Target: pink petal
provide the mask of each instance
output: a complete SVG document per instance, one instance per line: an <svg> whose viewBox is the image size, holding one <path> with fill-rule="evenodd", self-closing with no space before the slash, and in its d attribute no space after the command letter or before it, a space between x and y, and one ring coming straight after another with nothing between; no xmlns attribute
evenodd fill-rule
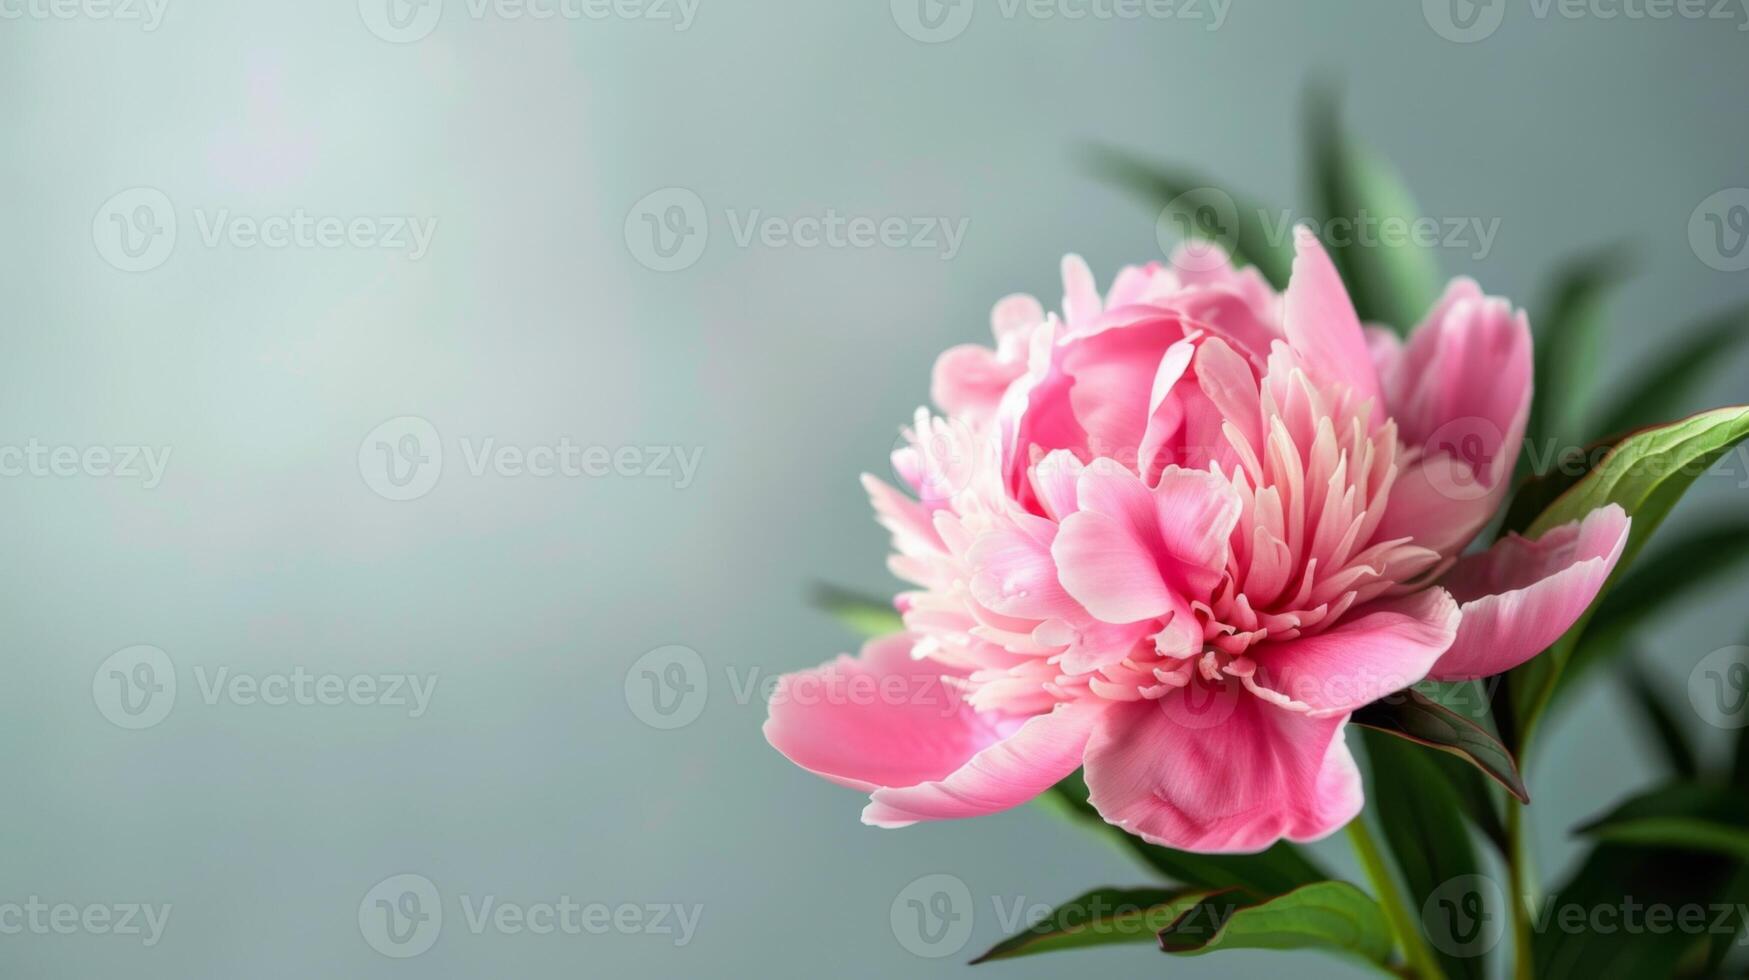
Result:
<svg viewBox="0 0 1749 980"><path fill-rule="evenodd" d="M1301 225L1295 230L1296 257L1285 299L1284 326L1289 345L1310 374L1321 382L1346 384L1361 398L1381 405L1379 383L1358 316L1334 265L1314 233Z"/></svg>
<svg viewBox="0 0 1749 980"><path fill-rule="evenodd" d="M1185 339L1172 345L1160 360L1150 395L1149 414L1137 459L1139 470L1145 474L1151 474L1158 468L1154 461L1167 441L1179 433L1184 421L1183 401L1172 392L1174 388L1184 376L1196 352L1196 342Z"/></svg>
<svg viewBox="0 0 1749 980"><path fill-rule="evenodd" d="M1112 709L1096 728L1086 748L1085 771L1091 802L1107 821L1156 844L1203 853L1243 853L1263 850L1283 837L1302 842L1324 837L1357 815L1363 803L1360 775L1342 737L1346 716L1319 718L1276 708L1229 680L1220 688L1197 681L1156 701L1135 702Z"/></svg>
<svg viewBox="0 0 1749 980"><path fill-rule="evenodd" d="M1373 602L1353 612L1332 629L1285 642L1268 644L1253 654L1257 671L1244 682L1254 693L1319 717L1344 714L1421 681L1452 643L1459 627L1460 613L1456 602L1443 589L1431 588L1400 599Z"/></svg>
<svg viewBox="0 0 1749 980"><path fill-rule="evenodd" d="M1168 292L1179 287L1177 279L1157 262L1142 266L1127 266L1120 269L1106 298L1107 308L1116 308L1132 305L1145 304L1149 296L1159 288Z"/></svg>
<svg viewBox="0 0 1749 980"><path fill-rule="evenodd" d="M1252 366L1228 345L1217 338L1202 343L1198 351L1195 368L1199 386L1224 421L1230 423L1247 446L1253 458L1263 445L1263 429L1258 380Z"/></svg>
<svg viewBox="0 0 1749 980"><path fill-rule="evenodd" d="M1051 548L1063 587L1095 617L1109 623L1133 622L1182 608L1182 598L1199 599L1217 584L1225 564L1228 541L1243 505L1229 484L1210 473L1167 467L1157 487L1150 489L1137 474L1103 460L1083 471L1078 482L1079 510L1065 519Z"/></svg>
<svg viewBox="0 0 1749 980"><path fill-rule="evenodd" d="M1444 451L1433 451L1403 466L1393 484L1374 538L1380 540L1411 539L1414 544L1450 557L1462 552L1498 509L1504 482L1496 489L1478 481L1473 465Z"/></svg>
<svg viewBox="0 0 1749 980"><path fill-rule="evenodd" d="M1153 554L1127 522L1105 513L1083 510L1066 517L1051 548L1062 586L1095 618L1113 624L1131 623L1161 615L1172 607L1173 600Z"/></svg>
<svg viewBox="0 0 1749 980"><path fill-rule="evenodd" d="M930 508L911 499L870 474L863 474L861 481L875 511L880 524L892 533L895 547L901 553L907 555L939 553L944 551L944 545L934 527Z"/></svg>
<svg viewBox="0 0 1749 980"><path fill-rule="evenodd" d="M931 393L932 399L946 414L984 420L994 415L1008 386L1025 372L1029 340L1046 319L1045 313L1037 300L1030 296L1016 294L999 301L991 311L991 328L998 345L994 351L971 343L951 348L938 357L933 370Z"/></svg>
<svg viewBox="0 0 1749 980"><path fill-rule="evenodd" d="M1532 385L1532 342L1527 317L1504 299L1486 296L1474 281L1461 278L1454 280L1422 325L1413 333L1394 369L1391 411L1401 427L1401 435L1411 446L1436 442L1440 428L1456 420L1481 418L1508 435L1528 412ZM1516 455L1516 447L1509 447L1508 457Z"/></svg>
<svg viewBox="0 0 1749 980"><path fill-rule="evenodd" d="M1029 295L1015 294L1004 298L993 307L991 318L992 331L998 343L997 354L1003 361L1024 364L1029 340L1034 330L1046 321L1046 314L1038 300Z"/></svg>
<svg viewBox="0 0 1749 980"><path fill-rule="evenodd" d="M1230 539L1241 513L1242 501L1227 481L1211 473L1168 466L1162 473L1152 493L1159 537L1165 552L1177 565L1174 584L1199 597L1216 587L1225 568Z"/></svg>
<svg viewBox="0 0 1749 980"><path fill-rule="evenodd" d="M1137 459L1150 421L1150 409L1159 402L1155 395L1165 377L1177 380L1195 347L1178 347L1185 338L1185 321L1178 315L1159 310L1146 310L1144 316L1120 326L1070 340L1061 347L1062 366L1073 381L1067 392L1069 405L1080 429L1084 431L1090 456L1111 456L1133 466Z"/></svg>
<svg viewBox="0 0 1749 980"><path fill-rule="evenodd" d="M1458 553L1500 508L1521 446L1530 407L1532 380L1532 343L1527 319L1504 300L1484 296L1473 281L1457 279L1403 350L1374 349L1386 366L1388 402L1405 444L1424 449L1422 460L1401 473L1379 533L1386 538L1405 536L1449 556Z"/></svg>
<svg viewBox="0 0 1749 980"><path fill-rule="evenodd" d="M1003 363L993 351L977 345L961 345L947 350L938 357L933 370L931 389L931 399L947 414L982 419L992 417L1009 384L1021 375L1025 366L1020 363Z"/></svg>
<svg viewBox="0 0 1749 980"><path fill-rule="evenodd" d="M1552 529L1534 541L1512 534L1485 552L1461 559L1440 583L1460 601L1462 617L1455 641L1430 674L1439 680L1461 680L1493 675L1520 665L1552 645L1577 621L1596 597L1622 555L1632 523L1620 506L1612 505L1591 512L1584 519Z"/></svg>
<svg viewBox="0 0 1749 980"><path fill-rule="evenodd" d="M1034 460L1035 446L1040 452L1083 446L1085 435L1068 404L1067 393L1073 381L1062 368L1059 340L1063 327L1061 322L1052 317L1030 337L1026 372L1006 391L998 407L995 420L1004 474L1009 488L1023 501L1027 495L1023 488L1025 471Z"/></svg>
<svg viewBox="0 0 1749 980"><path fill-rule="evenodd" d="M1198 327L1205 327L1260 364L1265 360L1272 344L1282 339L1273 297L1264 305L1226 290L1199 288L1187 290L1168 301L1171 308L1179 310Z"/></svg>
<svg viewBox="0 0 1749 980"><path fill-rule="evenodd" d="M1400 391L1411 379L1406 378L1401 370L1404 354L1404 344L1395 331L1387 327L1366 327L1364 333L1370 355L1385 395L1387 412L1401 403Z"/></svg>
<svg viewBox="0 0 1749 980"><path fill-rule="evenodd" d="M1086 261L1078 255L1067 255L1062 261L1062 275L1065 291L1063 306L1064 316L1069 324L1077 326L1096 320L1103 309L1103 303L1098 293L1094 276Z"/></svg>
<svg viewBox="0 0 1749 980"><path fill-rule="evenodd" d="M1069 450L1055 450L1033 465L1028 473L1035 498L1048 518L1059 522L1078 508L1076 486L1085 465Z"/></svg>
<svg viewBox="0 0 1749 980"><path fill-rule="evenodd" d="M858 658L843 656L821 667L781 677L774 691L763 731L770 744L797 765L837 783L866 791L888 786L910 786L947 776L1004 735L999 725L973 711L942 677L953 673L938 663L912 659L913 636L898 634L868 641Z"/></svg>
<svg viewBox="0 0 1749 980"><path fill-rule="evenodd" d="M1059 584L1050 547L1058 528L1052 522L1021 514L1014 525L987 532L976 540L966 554L966 561L974 571L969 584L972 595L980 605L1000 615L1037 620L1076 615L1082 611Z"/></svg>
<svg viewBox="0 0 1749 980"><path fill-rule="evenodd" d="M958 819L1002 811L1030 801L1081 766L1087 739L1109 705L1093 700L1062 703L1049 713L1032 717L1008 737L985 748L952 773L940 779L908 787L877 789L862 816L863 822L880 827L901 827L922 820Z"/></svg>
<svg viewBox="0 0 1749 980"><path fill-rule="evenodd" d="M1083 616L1078 618L1049 620L1034 631L1034 640L1053 646L1065 648L1057 661L1062 672L1071 675L1085 674L1116 665L1134 653L1136 644L1146 636L1152 627L1150 623L1106 624ZM1191 617L1188 607L1182 607L1185 618Z"/></svg>

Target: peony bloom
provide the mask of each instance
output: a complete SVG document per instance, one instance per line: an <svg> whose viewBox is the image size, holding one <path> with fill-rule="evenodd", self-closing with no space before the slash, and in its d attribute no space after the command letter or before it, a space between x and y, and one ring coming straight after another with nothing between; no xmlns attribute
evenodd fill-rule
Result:
<svg viewBox="0 0 1749 980"><path fill-rule="evenodd" d="M1405 345L1385 331L1364 329L1330 260L1313 235L1300 229L1291 283L1283 295L1207 246L1190 248L1167 266L1125 269L1103 301L1084 262L1068 258L1061 316L1022 296L998 303L993 316L997 348L953 348L937 362L932 394L945 416L921 412L894 466L913 497L865 477L878 516L894 537L893 572L918 587L897 598L907 631L870 642L861 653L780 681L764 731L773 746L804 769L872 794L863 821L885 827L990 813L1024 803L1083 766L1091 803L1107 821L1157 844L1202 852L1246 852L1329 835L1362 809L1361 778L1343 737L1351 711L1424 679L1469 679L1507 671L1552 644L1590 605L1623 551L1630 521L1614 506L1532 540L1511 537L1476 555L1462 552L1501 506L1530 410L1532 344L1525 315L1460 278Z"/></svg>

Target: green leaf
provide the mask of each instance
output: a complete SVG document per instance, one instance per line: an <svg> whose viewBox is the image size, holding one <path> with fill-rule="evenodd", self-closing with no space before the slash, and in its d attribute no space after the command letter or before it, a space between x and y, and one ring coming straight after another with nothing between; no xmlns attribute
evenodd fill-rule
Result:
<svg viewBox="0 0 1749 980"><path fill-rule="evenodd" d="M891 603L863 596L828 585L817 585L813 594L813 604L831 615L859 636L874 637L902 631L904 627L900 616Z"/></svg>
<svg viewBox="0 0 1749 980"><path fill-rule="evenodd" d="M1686 781L1668 784L1628 800L1577 832L1604 841L1590 853L1572 880L1558 887L1537 911L1535 942L1537 976L1557 980L1579 978L1695 975L1687 969L1708 962L1721 962L1740 924L1730 920L1728 934L1715 934L1714 907L1735 907L1749 896L1749 880L1733 846L1722 837L1709 837L1702 827L1740 828L1749 814L1749 801L1740 790L1720 784ZM1708 913L1699 928L1653 930L1644 919L1632 929L1625 916L1660 906L1677 911L1699 905ZM1611 917L1600 930L1594 925L1600 912Z"/></svg>
<svg viewBox="0 0 1749 980"><path fill-rule="evenodd" d="M1400 334L1407 334L1429 310L1439 295L1440 277L1434 253L1408 236L1396 237L1369 233L1370 240L1363 240L1361 230L1366 225L1380 232L1387 223L1407 229L1420 218L1419 209L1393 166L1349 137L1342 122L1337 89L1333 85L1315 84L1308 88L1305 130L1316 217L1322 222L1324 240L1364 322L1390 325Z"/></svg>
<svg viewBox="0 0 1749 980"><path fill-rule="evenodd" d="M1528 527L1528 536L1538 537L1555 527L1577 520L1599 507L1618 503L1634 520L1629 540L1611 581L1619 580L1695 479L1735 445L1749 437L1749 407L1737 406L1711 411L1663 426L1641 430L1626 437L1603 457L1601 463L1561 491ZM1547 652L1513 671L1509 676L1518 746L1526 744L1540 715L1547 708L1572 652L1588 624L1589 613ZM1534 498L1547 492L1526 488Z"/></svg>
<svg viewBox="0 0 1749 980"><path fill-rule="evenodd" d="M1425 758L1440 772L1448 784L1452 786L1466 817L1472 825L1488 839L1501 855L1509 853L1510 842L1501 814L1494 783L1476 767L1460 757L1445 753L1424 753Z"/></svg>
<svg viewBox="0 0 1749 980"><path fill-rule="evenodd" d="M1697 782L1683 782L1666 785L1622 803L1604 817L1576 829L1576 834L1610 842L1719 854L1739 860L1749 860L1749 798L1733 787Z"/></svg>
<svg viewBox="0 0 1749 980"><path fill-rule="evenodd" d="M1651 551L1624 573L1610 591L1609 601L1597 607L1590 623L1576 642L1572 655L1558 681L1551 710L1558 709L1591 677L1625 650L1632 632L1668 609L1689 592L1728 580L1749 562L1749 521L1722 515L1698 522L1703 530L1691 531Z"/></svg>
<svg viewBox="0 0 1749 980"><path fill-rule="evenodd" d="M1514 757L1499 740L1475 722L1430 699L1413 688L1361 708L1351 716L1354 723L1455 755L1471 763L1510 792L1522 802L1529 803L1528 793Z"/></svg>
<svg viewBox="0 0 1749 980"><path fill-rule="evenodd" d="M1558 271L1550 297L1531 319L1535 328L1534 365L1535 374L1531 417L1527 438L1532 450L1548 452L1567 436L1582 413L1595 373L1605 301L1608 292L1625 280L1633 264L1628 249L1618 244L1574 258Z"/></svg>
<svg viewBox="0 0 1749 980"><path fill-rule="evenodd" d="M1622 680L1647 732L1664 756L1666 764L1673 774L1686 778L1695 778L1699 772L1698 758L1691 740L1678 720L1679 716L1666 695L1645 671L1637 659L1629 657L1621 665Z"/></svg>
<svg viewBox="0 0 1749 980"><path fill-rule="evenodd" d="M1619 442L1603 461L1562 494L1530 524L1527 535L1536 538L1558 526L1578 520L1594 510L1612 503L1621 505L1635 521L1620 567L1627 567L1698 476L1739 442L1749 437L1749 406L1735 406L1708 411L1676 422L1637 431Z"/></svg>
<svg viewBox="0 0 1749 980"><path fill-rule="evenodd" d="M1502 855L1508 853L1509 839L1501 814L1498 786L1473 763L1463 756L1444 752L1422 753L1453 789L1470 823L1494 844ZM1503 744L1491 712L1493 694L1503 684L1504 676L1453 682L1424 682L1415 688L1431 700L1471 720Z"/></svg>
<svg viewBox="0 0 1749 980"><path fill-rule="evenodd" d="M1614 450L1620 440L1608 440L1579 447L1560 447L1551 444L1541 449L1534 447L1527 437L1522 467L1528 475L1520 481L1514 492L1499 531L1500 537L1510 532L1522 534L1557 500L1587 475L1597 463Z"/></svg>
<svg viewBox="0 0 1749 980"><path fill-rule="evenodd" d="M1662 355L1616 398L1612 407L1605 411L1592 431L1601 436L1617 435L1693 409L1687 400L1708 375L1729 362L1727 358L1732 348L1749 340L1749 305L1743 305L1712 316L1697 326L1679 332L1679 341L1663 348Z"/></svg>
<svg viewBox="0 0 1749 980"><path fill-rule="evenodd" d="M1683 972L1682 976L1716 977L1725 975L1722 968L1726 959L1738 947L1738 938L1745 926L1739 914L1719 934L1709 935L1707 955L1704 965L1700 968ZM1739 865L1736 872L1721 890L1720 896L1728 907L1739 908L1749 903L1749 868Z"/></svg>
<svg viewBox="0 0 1749 980"><path fill-rule="evenodd" d="M1188 169L1153 165L1123 150L1095 146L1092 159L1093 171L1107 182L1131 191L1156 209L1173 208L1173 216L1194 233L1206 228L1194 212L1210 198L1225 198L1221 203L1231 202L1236 227L1218 229L1224 234L1198 236L1218 239L1237 263L1254 266L1278 290L1285 288L1292 268L1293 246L1285 221L1279 226L1271 222L1271 210L1221 186L1204 175Z"/></svg>
<svg viewBox="0 0 1749 980"><path fill-rule="evenodd" d="M1408 892L1411 910L1421 910L1443 883L1479 873L1480 867L1462 815L1464 808L1455 789L1433 763L1437 755L1423 751L1409 741L1375 729L1364 734L1372 775L1368 788L1369 804L1377 808L1378 819ZM1485 978L1486 956L1460 957L1435 949L1447 977Z"/></svg>
<svg viewBox="0 0 1749 980"><path fill-rule="evenodd" d="M1731 775L1731 784L1742 791L1749 792L1749 725L1738 730L1733 748Z"/></svg>
<svg viewBox="0 0 1749 980"><path fill-rule="evenodd" d="M970 962L976 964L1049 952L1123 943L1155 943L1157 934L1210 893L1202 889L1130 889L1100 888L1087 893L1054 909L1047 917L1003 941Z"/></svg>
<svg viewBox="0 0 1749 980"><path fill-rule="evenodd" d="M1612 589L1610 601L1595 612L1591 633L1625 631L1668 609L1675 601L1688 592L1729 578L1749 561L1749 520L1732 515L1719 514L1698 522L1700 529L1683 533L1652 551L1623 576Z"/></svg>
<svg viewBox="0 0 1749 980"><path fill-rule="evenodd" d="M1685 817L1647 818L1624 824L1600 826L1587 831L1588 835L1607 841L1665 847L1722 854L1740 860L1749 859L1749 829Z"/></svg>
<svg viewBox="0 0 1749 980"><path fill-rule="evenodd" d="M1260 853L1231 855L1189 853L1155 845L1107 823L1088 802L1088 792L1079 771L1066 778L1041 798L1044 803L1075 822L1096 832L1168 880L1206 889L1244 889L1260 894L1278 894L1309 883L1325 880L1330 875L1311 861L1299 847L1283 841Z"/></svg>
<svg viewBox="0 0 1749 980"><path fill-rule="evenodd" d="M1645 927L1646 910L1655 906L1673 910L1743 901L1738 862L1709 854L1661 849L1629 844L1606 843L1592 850L1572 879L1554 888L1532 911L1535 975L1541 980L1594 980L1617 977L1670 977L1683 975L1681 968L1696 961L1711 937L1676 928L1654 931ZM1624 920L1627 915L1639 915L1640 928L1625 928ZM1706 929L1714 922L1714 910L1704 907Z"/></svg>
<svg viewBox="0 0 1749 980"><path fill-rule="evenodd" d="M1374 900L1352 885L1336 880L1307 885L1277 897L1263 900L1237 893L1215 894L1195 904L1158 935L1163 951L1178 955L1200 955L1224 949L1319 950L1343 953L1383 969L1391 954L1393 941L1385 915Z"/></svg>

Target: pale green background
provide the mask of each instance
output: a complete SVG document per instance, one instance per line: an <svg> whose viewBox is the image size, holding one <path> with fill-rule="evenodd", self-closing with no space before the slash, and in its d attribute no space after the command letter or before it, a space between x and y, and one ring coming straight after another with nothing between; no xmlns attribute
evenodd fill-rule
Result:
<svg viewBox="0 0 1749 980"><path fill-rule="evenodd" d="M890 589L856 473L882 470L898 426L924 398L935 352L985 335L988 305L1017 288L1055 299L1058 256L1080 250L1107 279L1118 263L1158 257L1152 213L1087 177L1079 149L1098 140L1192 162L1265 199L1297 204L1298 90L1317 69L1347 77L1350 119L1412 177L1428 214L1502 220L1491 255L1442 254L1445 267L1522 301L1561 255L1629 233L1643 243L1646 272L1623 291L1607 362L1616 377L1695 314L1749 294L1749 277L1709 269L1688 248L1689 214L1712 192L1749 183L1749 37L1733 23L1537 20L1517 3L1498 34L1474 46L1442 40L1416 3L1233 2L1225 22L1005 19L989 0L957 40L926 46L900 32L884 0L704 0L689 32L650 22L475 19L455 0L428 39L397 46L370 34L352 0L171 1L160 29L88 19L0 19L0 297L0 444L167 444L175 452L163 486L90 478L0 479L6 670L0 677L0 901L171 902L170 929L156 949L114 936L0 936L0 975L24 977L879 977L965 974L964 959L1000 937L991 901L1055 902L1092 885L1143 881L1119 855L1032 808L971 822L884 833L858 825L859 795L802 774L764 745L759 703L738 703L726 680L807 667L849 646L843 631L802 602L811 580ZM688 489L631 479L473 479L453 460L433 493L409 504L382 500L360 479L358 443L385 418L428 418L446 438L703 447L703 469ZM1531 779L1550 859L1568 853L1564 830L1654 771L1607 689L1596 691L1548 742ZM229 207L234 213L415 214L441 222L429 256L203 246L192 215ZM459 919L459 892L513 899L703 903L699 934L680 950L657 936L472 936ZM970 219L962 253L737 248L722 211L798 214L845 213ZM385 708L205 705L193 667L243 672L436 673L440 687L424 718ZM435 948L404 962L373 953L355 921L365 891L395 872L423 873L444 890L448 920ZM112 726L93 705L92 672L113 651L144 642L171 654L183 689L167 721L139 733ZM91 221L110 194L144 184L166 192L183 226L170 261L149 273L119 273L99 257ZM909 955L888 927L889 903L909 881L937 872L971 884L977 928L962 954L935 962ZM670 185L693 189L712 208L711 244L693 267L664 276L636 262L621 228L635 202ZM634 659L666 643L692 646L712 666L703 717L675 732L649 729L629 711L621 684ZM980 975L1349 973L1329 960L1245 954L1169 963L1139 948L979 968ZM1728 588L1648 635L1679 699L1691 664L1749 628L1740 588ZM1691 394L1693 405L1749 397L1738 358L1717 386ZM1735 480L1711 479L1688 512L1743 505Z"/></svg>

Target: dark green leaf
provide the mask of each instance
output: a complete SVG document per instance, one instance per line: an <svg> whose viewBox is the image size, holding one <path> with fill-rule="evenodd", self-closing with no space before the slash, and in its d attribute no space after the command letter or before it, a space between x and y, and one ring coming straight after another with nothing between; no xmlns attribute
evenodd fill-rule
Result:
<svg viewBox="0 0 1749 980"><path fill-rule="evenodd" d="M1749 859L1749 829L1685 817L1648 818L1627 823L1600 826L1587 831L1588 835L1601 840L1722 854L1738 860Z"/></svg>
<svg viewBox="0 0 1749 980"><path fill-rule="evenodd" d="M1223 949L1321 950L1342 953L1383 969L1392 952L1393 939L1383 912L1372 898L1346 882L1328 881L1307 885L1278 897L1261 900L1236 893L1215 894L1195 904L1158 935L1161 948L1170 954L1199 955Z"/></svg>
<svg viewBox="0 0 1749 980"><path fill-rule="evenodd" d="M1727 579L1749 560L1749 520L1722 514L1700 522L1702 529L1688 532L1653 550L1622 576L1612 590L1610 602L1596 610L1592 628L1593 633L1613 633L1631 628L1663 611L1688 591Z"/></svg>
<svg viewBox="0 0 1749 980"><path fill-rule="evenodd" d="M1638 375L1638 380L1617 396L1592 431L1600 436L1612 436L1693 410L1690 399L1705 377L1727 363L1732 348L1749 340L1749 304L1717 314L1696 327L1681 331L1676 342L1663 348L1663 352L1653 364Z"/></svg>
<svg viewBox="0 0 1749 980"><path fill-rule="evenodd" d="M1210 889L1246 889L1259 894L1280 894L1298 886L1327 879L1329 875L1310 860L1299 847L1283 841L1260 853L1236 855L1190 853L1154 845L1105 822L1087 801L1089 795L1079 771L1054 786L1041 800L1076 822L1095 831L1167 879L1191 886Z"/></svg>
<svg viewBox="0 0 1749 980"><path fill-rule="evenodd" d="M1693 531L1655 548L1629 568L1611 589L1609 601L1597 607L1590 624L1579 639L1555 690L1557 707L1589 677L1623 651L1630 633L1690 592L1729 579L1749 561L1749 521L1722 515L1700 523L1704 530Z"/></svg>
<svg viewBox="0 0 1749 980"><path fill-rule="evenodd" d="M1442 884L1479 873L1479 866L1462 814L1464 810L1455 790L1432 761L1439 756L1422 750L1413 743L1375 729L1364 734L1372 775L1368 788L1369 805L1376 807L1379 821L1407 890L1411 909L1423 909ZM1486 976L1486 956L1456 956L1433 944L1447 977L1481 978Z"/></svg>
<svg viewBox="0 0 1749 980"><path fill-rule="evenodd" d="M1611 503L1621 505L1634 521L1629 539L1612 581L1619 580L1695 479L1735 445L1749 437L1749 408L1738 406L1715 410L1665 425L1639 431L1624 438L1594 468L1560 492L1527 528L1528 537L1538 537L1555 527L1580 519L1594 510ZM1529 738L1540 715L1546 709L1575 646L1588 624L1589 613L1547 652L1516 669L1510 674L1516 736L1520 746Z"/></svg>
<svg viewBox="0 0 1749 980"><path fill-rule="evenodd" d="M1156 209L1172 208L1180 226L1201 237L1214 238L1227 249L1237 263L1253 265L1277 290L1285 288L1293 261L1292 237L1285 221L1272 223L1271 211L1191 170L1150 164L1125 151L1097 146L1093 152L1093 171L1114 185L1130 190ZM1231 208L1234 227L1209 228L1195 213L1200 207L1219 199L1223 211Z"/></svg>
<svg viewBox="0 0 1749 980"><path fill-rule="evenodd" d="M1646 673L1638 661L1630 656L1621 663L1622 680L1645 728L1664 756L1666 764L1673 774L1687 778L1698 776L1699 765L1695 749L1668 697Z"/></svg>
<svg viewBox="0 0 1749 980"><path fill-rule="evenodd" d="M1715 977L1724 976L1723 966L1727 957L1738 946L1739 938L1744 926L1743 917L1739 914L1726 923L1726 928L1718 934L1708 936L1708 948L1704 965L1698 969L1684 971L1681 975L1692 977ZM1739 909L1749 904L1749 867L1739 865L1735 873L1723 887L1720 896L1724 904ZM1739 968L1738 977L1743 974Z"/></svg>
<svg viewBox="0 0 1749 980"><path fill-rule="evenodd" d="M1733 749L1731 776L1732 785L1745 792L1749 792L1749 725L1738 729Z"/></svg>
<svg viewBox="0 0 1749 980"><path fill-rule="evenodd" d="M1508 852L1508 837L1501 813L1498 785L1465 757L1445 752L1422 753L1457 794L1459 802L1471 824L1493 843L1502 855ZM1503 676L1455 682L1424 682L1415 688L1430 699L1473 721L1504 745L1491 711L1492 699L1496 690L1505 681Z"/></svg>
<svg viewBox="0 0 1749 980"><path fill-rule="evenodd" d="M1625 279L1633 263L1626 247L1617 245L1574 258L1557 272L1553 292L1544 306L1536 310L1532 320L1535 331L1533 408L1527 437L1531 450L1548 453L1574 430L1595 374L1605 296Z"/></svg>
<svg viewBox="0 0 1749 980"><path fill-rule="evenodd" d="M1558 526L1578 520L1609 503L1621 504L1635 520L1625 560L1637 554L1695 479L1732 447L1749 436L1749 406L1733 406L1710 411L1671 423L1638 431L1619 443L1600 464L1560 497L1532 523L1527 533L1534 538Z"/></svg>
<svg viewBox="0 0 1749 980"><path fill-rule="evenodd" d="M1126 889L1104 888L1091 891L1054 909L1048 917L1001 942L970 962L974 964L1056 951L1125 943L1154 943L1158 933L1210 893L1205 890L1181 889Z"/></svg>
<svg viewBox="0 0 1749 980"><path fill-rule="evenodd" d="M1388 325L1406 335L1429 310L1438 296L1441 277L1431 250L1412 240L1388 241L1381 234L1363 238L1360 230L1366 222L1376 229L1386 221L1408 227L1420 217L1419 210L1394 168L1350 137L1342 123L1338 91L1334 85L1314 84L1308 88L1305 130L1316 215L1326 232L1322 236L1364 322Z"/></svg>
<svg viewBox="0 0 1749 980"><path fill-rule="evenodd" d="M1523 802L1529 802L1528 793L1512 754L1489 732L1475 722L1428 698L1413 688L1364 707L1354 713L1351 720L1357 724L1456 755L1472 763Z"/></svg>
<svg viewBox="0 0 1749 980"><path fill-rule="evenodd" d="M880 636L904 630L900 615L890 602L863 596L828 585L817 585L813 594L813 604L831 615L859 636L868 637Z"/></svg>
<svg viewBox="0 0 1749 980"><path fill-rule="evenodd" d="M1666 785L1622 803L1604 817L1578 828L1575 833L1608 842L1724 855L1737 860L1749 860L1749 798L1733 787L1705 783L1685 782Z"/></svg>
<svg viewBox="0 0 1749 980"><path fill-rule="evenodd" d="M1697 949L1714 937L1686 929L1649 930L1643 923L1647 908L1658 906L1678 913L1699 905L1705 930L1714 924L1714 903L1739 901L1738 863L1709 854L1665 850L1635 845L1607 843L1594 848L1572 879L1554 888L1531 910L1536 976L1542 980L1584 980L1679 976L1681 966L1695 961ZM1626 928L1623 919L1630 915L1639 915L1640 928Z"/></svg>
<svg viewBox="0 0 1749 980"><path fill-rule="evenodd" d="M1442 775L1448 784L1452 786L1467 819L1503 855L1509 852L1509 838L1500 812L1498 786L1476 767L1460 757L1446 753L1424 753L1425 757Z"/></svg>
<svg viewBox="0 0 1749 980"><path fill-rule="evenodd" d="M1718 944L1731 942L1739 925L1733 913L1727 934L1716 934L1715 907L1736 908L1749 892L1741 862L1681 839L1667 821L1684 820L1739 825L1749 812L1741 791L1717 784L1677 782L1627 800L1603 818L1578 831L1606 839L1592 851L1572 880L1556 888L1536 911L1535 943L1537 975L1548 979L1693 975L1685 969L1724 955ZM1698 906L1704 916L1697 926L1651 930L1642 916L1652 907L1666 907L1678 914ZM1642 917L1638 928L1630 928L1624 918L1635 908Z"/></svg>
<svg viewBox="0 0 1749 980"><path fill-rule="evenodd" d="M1499 533L1524 533L1532 523L1562 495L1584 478L1596 464L1613 451L1619 440L1609 440L1579 447L1548 446L1539 450L1527 437L1523 469L1529 474L1515 489Z"/></svg>

